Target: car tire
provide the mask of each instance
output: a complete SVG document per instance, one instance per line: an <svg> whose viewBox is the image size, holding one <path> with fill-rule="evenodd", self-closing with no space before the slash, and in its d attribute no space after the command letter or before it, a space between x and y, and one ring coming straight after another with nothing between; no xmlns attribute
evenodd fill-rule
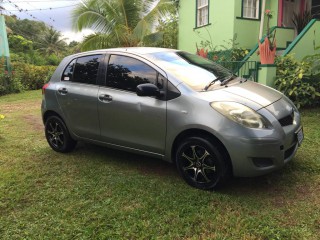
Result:
<svg viewBox="0 0 320 240"><path fill-rule="evenodd" d="M180 174L187 183L193 187L200 189L208 190L216 188L222 185L226 181L228 174L228 165L223 153L219 148L211 143L208 139L200 137L189 137L182 142L178 147L176 153L176 162L177 168Z"/></svg>
<svg viewBox="0 0 320 240"><path fill-rule="evenodd" d="M51 116L46 120L45 125L45 135L48 143L52 149L58 152L64 153L72 151L76 145L76 141L72 139L66 126L62 119L57 116Z"/></svg>

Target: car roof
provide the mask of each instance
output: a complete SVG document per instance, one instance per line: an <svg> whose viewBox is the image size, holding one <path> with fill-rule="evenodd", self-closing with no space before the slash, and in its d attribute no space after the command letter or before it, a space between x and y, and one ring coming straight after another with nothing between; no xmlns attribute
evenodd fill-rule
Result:
<svg viewBox="0 0 320 240"><path fill-rule="evenodd" d="M180 50L166 48L146 47L128 47L126 48L118 48L102 49L90 51L83 52L75 54L68 56L68 58L72 57L76 57L86 55L97 54L110 53L114 52L121 53L129 53L141 56L154 53L167 52L175 52Z"/></svg>

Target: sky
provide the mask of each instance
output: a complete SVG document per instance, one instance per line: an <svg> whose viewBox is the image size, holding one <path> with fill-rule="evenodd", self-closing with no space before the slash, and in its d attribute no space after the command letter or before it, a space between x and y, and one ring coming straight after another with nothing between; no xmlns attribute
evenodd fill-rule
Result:
<svg viewBox="0 0 320 240"><path fill-rule="evenodd" d="M80 42L84 35L87 35L93 32L90 30L85 30L82 32L77 32L72 28L72 24L71 19L72 11L76 5L81 4L81 0L0 0L0 5L6 10L2 10L4 14L11 15L15 15L21 19L29 19L37 21L44 21L47 25L52 26L57 30L61 32L68 42L75 40ZM19 11L18 9L22 10L24 11Z"/></svg>

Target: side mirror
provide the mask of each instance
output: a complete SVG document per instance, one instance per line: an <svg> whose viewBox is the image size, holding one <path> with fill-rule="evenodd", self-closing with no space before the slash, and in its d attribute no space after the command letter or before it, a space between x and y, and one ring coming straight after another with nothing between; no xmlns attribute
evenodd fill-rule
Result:
<svg viewBox="0 0 320 240"><path fill-rule="evenodd" d="M161 95L159 88L153 84L149 83L143 83L145 84L141 84L136 87L136 92L138 96L151 96L160 97Z"/></svg>

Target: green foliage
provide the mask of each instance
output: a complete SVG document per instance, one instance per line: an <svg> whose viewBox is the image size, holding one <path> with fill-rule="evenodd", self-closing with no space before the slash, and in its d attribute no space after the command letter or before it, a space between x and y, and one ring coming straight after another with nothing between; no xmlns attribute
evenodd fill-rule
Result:
<svg viewBox="0 0 320 240"><path fill-rule="evenodd" d="M51 27L52 28L47 28L40 37L39 39L38 46L38 51L39 51L47 56L54 54L58 56L62 54L66 49L67 45L64 38L62 38L62 33L56 30Z"/></svg>
<svg viewBox="0 0 320 240"><path fill-rule="evenodd" d="M24 38L23 36L19 35L9 34L8 39L9 45L9 49L14 49L15 52L22 52L29 51L33 49L33 42L30 40Z"/></svg>
<svg viewBox="0 0 320 240"><path fill-rule="evenodd" d="M156 46L161 47L168 48L177 49L178 41L178 18L177 13L174 13L169 15L169 18L164 19L160 19L158 24L157 31L163 33L163 37L161 43L158 45Z"/></svg>
<svg viewBox="0 0 320 240"><path fill-rule="evenodd" d="M45 25L44 23L30 20L20 20L14 17L6 16L6 22L10 30L8 38L11 60L14 62L24 62L29 64L41 66L46 65L57 65L61 60L63 56L68 55L77 51L76 46L78 42L72 42L72 44L68 46L64 39L59 31Z"/></svg>
<svg viewBox="0 0 320 240"><path fill-rule="evenodd" d="M6 20L6 24L11 31L12 31L14 35L19 35L23 37L25 39L27 39L33 42L37 43L44 31L48 28L45 24L44 22L35 21L26 19L21 20L14 16L5 16Z"/></svg>
<svg viewBox="0 0 320 240"><path fill-rule="evenodd" d="M159 19L158 24L156 28L157 33L150 34L143 39L143 43L141 43L141 45L151 47L157 47L168 48L177 49L178 37L178 17L177 12L172 12L174 13L170 13L167 17L163 19Z"/></svg>
<svg viewBox="0 0 320 240"><path fill-rule="evenodd" d="M14 72L11 73L5 70L5 60L4 58L0 58L0 96L3 95L10 93L18 93L24 90L24 88L21 82L21 78L19 74Z"/></svg>
<svg viewBox="0 0 320 240"><path fill-rule="evenodd" d="M239 43L237 41L237 34L234 34L233 38L228 40L229 41L224 41L225 43L225 45L220 45L220 50L212 52L212 59L215 61L220 62L229 61L227 62L234 61L240 61L248 54L248 50L244 48L239 47Z"/></svg>
<svg viewBox="0 0 320 240"><path fill-rule="evenodd" d="M293 15L292 21L296 29L298 34L300 34L302 31L312 19L313 17L311 13L311 12L307 6L305 10L306 11L299 11L299 13L294 12Z"/></svg>
<svg viewBox="0 0 320 240"><path fill-rule="evenodd" d="M239 43L237 41L237 34L235 34L233 38L228 40L229 41L224 41L226 45L221 45L217 47L212 48L213 44L212 41L206 40L200 42L200 46L202 49L209 48L210 50L209 52L208 50L207 58L213 61L218 62L229 62L240 61L248 54L248 50L243 48L239 47ZM199 52L199 49L196 51Z"/></svg>
<svg viewBox="0 0 320 240"><path fill-rule="evenodd" d="M54 54L49 55L46 59L47 61L47 65L56 66L60 63L61 59L62 58L60 58L56 55Z"/></svg>
<svg viewBox="0 0 320 240"><path fill-rule="evenodd" d="M2 70L0 73L0 95L3 95L11 93L17 93L21 92L25 90L32 90L39 89L48 81L55 69L55 66L37 66L28 64L21 62L16 62L12 64L13 71L10 73L7 71L3 71L4 67L4 60L3 57L0 61L0 69Z"/></svg>
<svg viewBox="0 0 320 240"><path fill-rule="evenodd" d="M21 84L23 85L25 89L30 90L34 90L42 88L43 85L50 80L50 78L54 71L56 67L54 66L38 66L22 63L20 63L16 62L12 64L14 70L16 74L17 72L21 79Z"/></svg>
<svg viewBox="0 0 320 240"><path fill-rule="evenodd" d="M298 108L307 106L311 106L315 105L319 103L320 97L320 92L319 81L306 74L310 72L310 63L306 62L299 62L291 55L283 57L277 57L275 63L277 66L277 73L276 78L275 85L278 90L282 92L292 100Z"/></svg>
<svg viewBox="0 0 320 240"><path fill-rule="evenodd" d="M144 38L152 33L154 23L166 15L174 5L172 0L125 0L112 0L108 1L90 0L84 0L75 9L73 13L73 22L76 29L80 31L85 28L89 28L95 31L95 33L85 38L82 44L82 50L87 50L114 47L124 47L139 46L143 45Z"/></svg>

